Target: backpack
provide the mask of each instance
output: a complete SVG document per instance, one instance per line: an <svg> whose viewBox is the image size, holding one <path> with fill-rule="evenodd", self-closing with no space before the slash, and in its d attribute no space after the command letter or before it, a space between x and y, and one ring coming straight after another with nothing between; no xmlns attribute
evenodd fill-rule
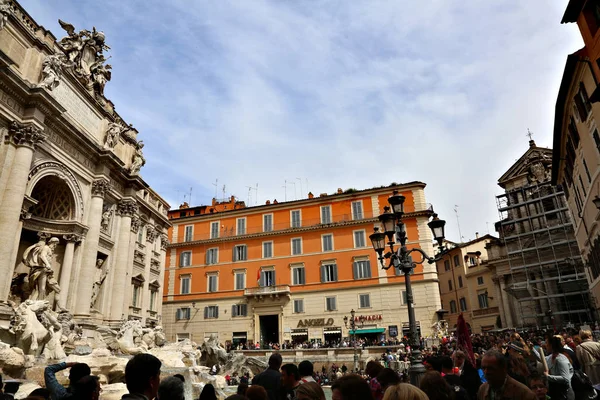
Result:
<svg viewBox="0 0 600 400"><path fill-rule="evenodd" d="M571 386L574 392L577 399L580 400L594 399L598 398L598 394L593 385L590 379L583 371L579 370L575 370L573 375L571 379Z"/></svg>

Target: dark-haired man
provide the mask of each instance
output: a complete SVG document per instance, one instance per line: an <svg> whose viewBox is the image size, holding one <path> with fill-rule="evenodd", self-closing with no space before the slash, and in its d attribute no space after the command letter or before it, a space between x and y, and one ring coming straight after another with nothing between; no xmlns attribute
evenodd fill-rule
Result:
<svg viewBox="0 0 600 400"><path fill-rule="evenodd" d="M314 377L313 379L314 369L313 363L307 360L303 360L305 361L300 362L298 366L298 370L300 374L301 382L301 383L314 382L315 382Z"/></svg>
<svg viewBox="0 0 600 400"><path fill-rule="evenodd" d="M501 352L494 350L490 350L484 354L482 361L482 368L487 382L480 386L477 396L477 400L499 400L504 399L527 400L536 400L536 396L528 387L508 376L508 370L507 359Z"/></svg>
<svg viewBox="0 0 600 400"><path fill-rule="evenodd" d="M44 379L46 388L50 391L52 400L64 400L73 398L73 388L76 382L82 378L91 374L91 369L87 364L70 362L68 363L64 362L47 366L44 371ZM67 368L70 368L69 377L69 386L66 388L59 383L56 378L56 373Z"/></svg>
<svg viewBox="0 0 600 400"><path fill-rule="evenodd" d="M125 370L125 376L126 384L129 394L122 395L122 400L153 400L157 395L160 382L160 378L161 360L150 354L138 354L131 359L127 364Z"/></svg>
<svg viewBox="0 0 600 400"><path fill-rule="evenodd" d="M264 371L255 376L252 380L252 384L262 386L267 392L269 400L278 400L281 392L281 374L279 370L282 364L282 357L279 353L275 353L270 356L268 363L268 368Z"/></svg>
<svg viewBox="0 0 600 400"><path fill-rule="evenodd" d="M281 374L282 384L284 388L285 392L285 400L296 400L296 389L301 385L300 378L300 374L297 366L293 364L286 364L281 367Z"/></svg>

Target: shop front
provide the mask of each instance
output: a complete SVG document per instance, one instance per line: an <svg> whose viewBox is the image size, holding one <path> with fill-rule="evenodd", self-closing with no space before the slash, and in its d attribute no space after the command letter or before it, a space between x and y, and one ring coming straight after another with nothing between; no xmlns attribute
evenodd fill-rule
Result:
<svg viewBox="0 0 600 400"><path fill-rule="evenodd" d="M365 327L367 328L357 329L354 331L350 330L348 335L356 335L357 339L363 339L369 343L373 343L378 342L385 339L385 328L371 327Z"/></svg>
<svg viewBox="0 0 600 400"><path fill-rule="evenodd" d="M403 322L402 325L402 336L405 337L409 337L410 329L409 322ZM417 330L417 334L420 339L422 336L421 332L420 321L416 321Z"/></svg>
<svg viewBox="0 0 600 400"><path fill-rule="evenodd" d="M247 344L247 332L233 332L232 339L233 348L238 348L238 346L241 347Z"/></svg>
<svg viewBox="0 0 600 400"><path fill-rule="evenodd" d="M304 328L301 328L297 329L292 329L291 332L292 343L297 344L299 344L304 343L308 341L308 329Z"/></svg>
<svg viewBox="0 0 600 400"><path fill-rule="evenodd" d="M324 328L323 329L323 334L325 343L333 344L341 342L342 336L342 332L341 327L326 327Z"/></svg>

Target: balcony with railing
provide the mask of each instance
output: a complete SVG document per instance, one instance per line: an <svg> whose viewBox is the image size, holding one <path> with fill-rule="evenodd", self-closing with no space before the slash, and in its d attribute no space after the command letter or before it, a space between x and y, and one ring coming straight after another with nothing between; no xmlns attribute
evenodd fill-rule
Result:
<svg viewBox="0 0 600 400"><path fill-rule="evenodd" d="M265 297L289 297L291 292L290 291L290 285L274 285L270 286L259 287L249 288L245 288L244 295L248 297L260 298Z"/></svg>

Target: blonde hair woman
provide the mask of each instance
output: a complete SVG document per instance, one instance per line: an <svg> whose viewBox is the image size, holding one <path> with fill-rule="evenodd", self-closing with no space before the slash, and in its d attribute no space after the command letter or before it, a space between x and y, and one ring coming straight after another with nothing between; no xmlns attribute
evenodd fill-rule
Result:
<svg viewBox="0 0 600 400"><path fill-rule="evenodd" d="M429 400L425 392L413 385L404 383L400 383L400 384L388 387L384 395L383 400Z"/></svg>
<svg viewBox="0 0 600 400"><path fill-rule="evenodd" d="M326 400L324 392L320 385L315 382L307 382L302 384L297 388L296 393L296 400Z"/></svg>

